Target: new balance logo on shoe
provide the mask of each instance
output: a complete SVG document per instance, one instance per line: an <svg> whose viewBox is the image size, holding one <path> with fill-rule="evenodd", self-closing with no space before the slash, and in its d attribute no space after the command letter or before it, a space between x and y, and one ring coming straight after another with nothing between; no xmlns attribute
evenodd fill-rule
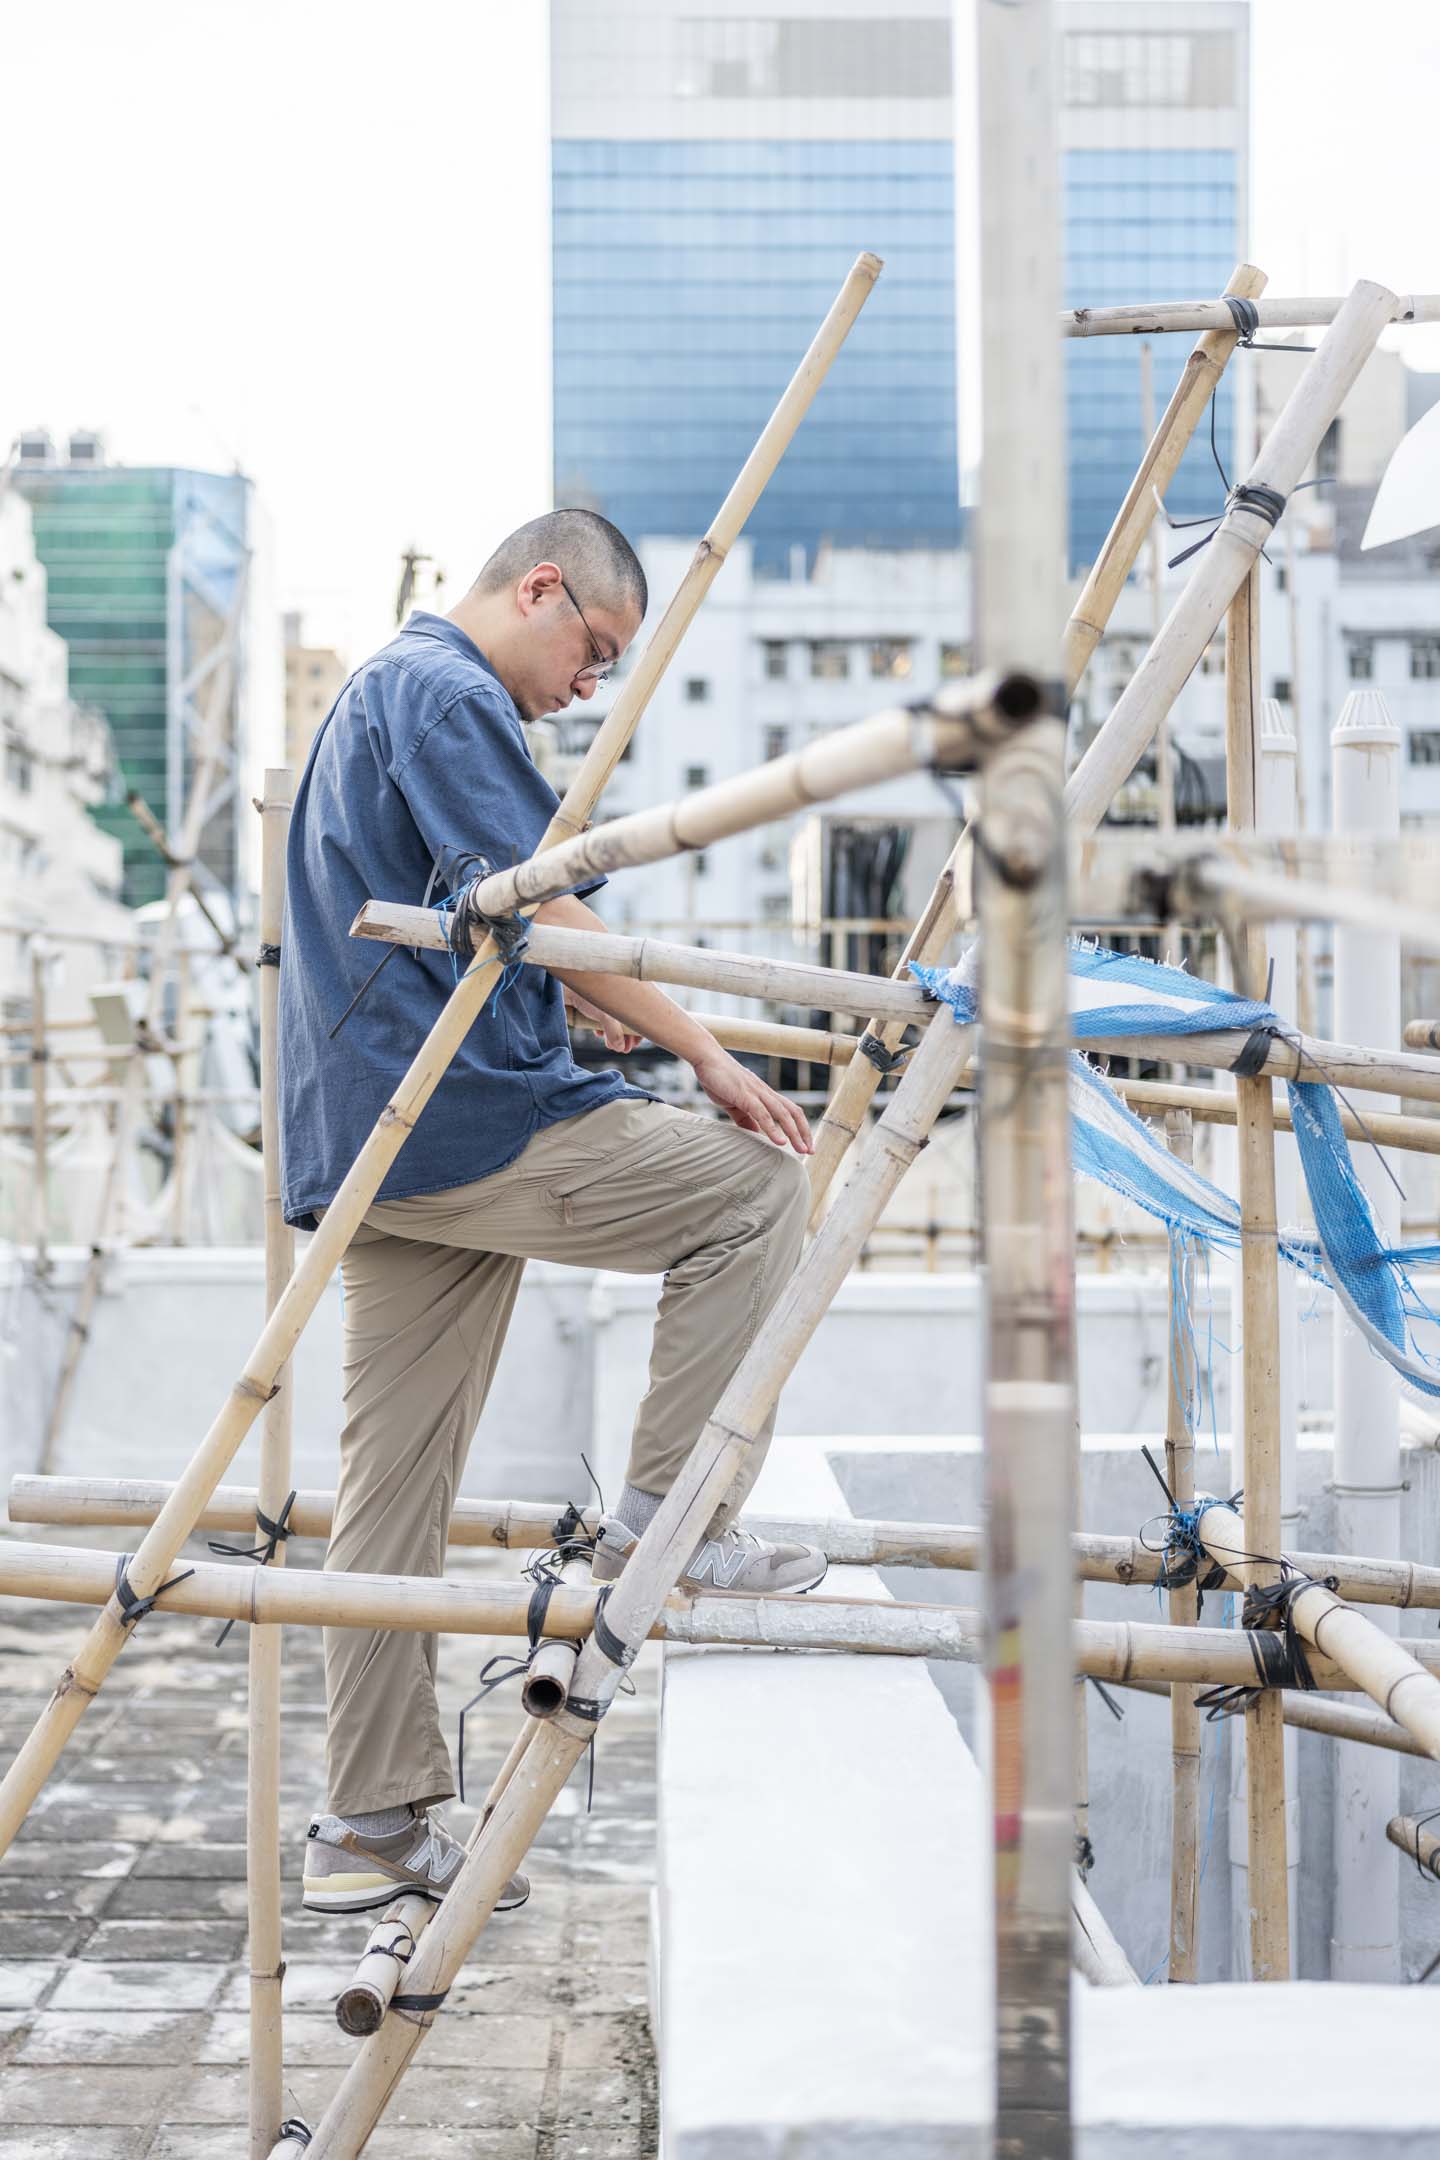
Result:
<svg viewBox="0 0 1440 2160"><path fill-rule="evenodd" d="M707 1541L686 1571L687 1580L694 1583L708 1581L717 1589L731 1589L750 1566L756 1556L753 1548L749 1549L737 1537L729 1540L714 1539Z"/></svg>
<svg viewBox="0 0 1440 2160"><path fill-rule="evenodd" d="M427 1826L426 1834L404 1864L408 1871L433 1884L444 1885L465 1857L465 1848L450 1838L438 1839Z"/></svg>

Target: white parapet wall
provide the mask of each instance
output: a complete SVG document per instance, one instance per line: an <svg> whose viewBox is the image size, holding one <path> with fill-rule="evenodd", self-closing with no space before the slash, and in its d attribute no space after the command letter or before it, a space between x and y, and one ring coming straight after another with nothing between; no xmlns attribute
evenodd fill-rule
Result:
<svg viewBox="0 0 1440 2160"><path fill-rule="evenodd" d="M960 2160L989 2152L991 2102L989 1832L984 1786L957 1723L918 1662L854 1656L673 1648L664 1653L659 1862L653 1977L661 2078L662 2160ZM1220 2143L1231 2160L1417 2160L1440 2149L1440 2105L1433 2082L1434 2001L1421 1989L1313 1985L1094 1988L1075 1982L1075 2144L1080 2160L1209 2160ZM955 1443L808 1438L778 1441L755 1494L755 1509L793 1516L838 1514L862 1466L875 1487L930 1463L932 1494ZM1122 1860L1111 1881L1137 1873L1134 1787L1155 1775L1153 1763L1112 1794L1092 1796L1092 1825ZM849 1596L885 1594L871 1570L834 1570L829 1587ZM950 1577L956 1599L974 1601L975 1577ZM906 1595L926 1595L918 1570L907 1578Z"/></svg>

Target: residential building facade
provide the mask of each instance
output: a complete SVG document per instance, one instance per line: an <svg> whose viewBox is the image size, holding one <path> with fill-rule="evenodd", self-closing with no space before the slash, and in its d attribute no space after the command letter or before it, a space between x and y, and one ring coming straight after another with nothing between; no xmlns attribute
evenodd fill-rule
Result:
<svg viewBox="0 0 1440 2160"><path fill-rule="evenodd" d="M303 633L303 617L291 611L284 616L285 716L285 761L297 781L307 762L315 733L326 718L350 671L336 649L306 643Z"/></svg>

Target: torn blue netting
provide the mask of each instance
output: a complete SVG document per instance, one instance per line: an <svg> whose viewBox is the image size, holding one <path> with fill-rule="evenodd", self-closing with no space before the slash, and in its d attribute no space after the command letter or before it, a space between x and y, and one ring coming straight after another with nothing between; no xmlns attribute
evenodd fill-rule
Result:
<svg viewBox="0 0 1440 2160"><path fill-rule="evenodd" d="M1281 1255L1304 1274L1331 1287L1371 1345L1417 1393L1440 1400L1440 1354L1424 1349L1418 1330L1440 1347L1440 1315L1418 1294L1408 1270L1440 1259L1440 1244L1391 1247L1381 1239L1367 1195L1356 1176L1331 1086L1322 1077L1287 1084L1298 1153L1317 1227L1314 1239L1283 1228L1278 1239ZM1241 1240L1238 1202L1175 1157L1079 1053L1074 1054L1071 1081L1072 1145L1076 1170L1098 1180L1167 1224L1171 1240L1236 1251ZM1271 1007L1135 955L1083 945L1070 946L1072 1024L1077 1040L1244 1031L1254 1036L1298 1039ZM951 1006L959 1023L974 1023L978 1011L972 964L946 971L912 963L911 971L928 993Z"/></svg>

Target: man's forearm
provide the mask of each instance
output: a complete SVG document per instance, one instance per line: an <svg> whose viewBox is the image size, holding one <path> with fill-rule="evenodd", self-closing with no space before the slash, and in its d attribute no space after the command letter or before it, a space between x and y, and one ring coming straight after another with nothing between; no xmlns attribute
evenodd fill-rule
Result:
<svg viewBox="0 0 1440 2160"><path fill-rule="evenodd" d="M628 1029L692 1064L719 1049L716 1039L658 986L614 973L566 968L549 971ZM536 912L536 921L568 929L602 933L607 926L584 902L568 895L544 903Z"/></svg>

